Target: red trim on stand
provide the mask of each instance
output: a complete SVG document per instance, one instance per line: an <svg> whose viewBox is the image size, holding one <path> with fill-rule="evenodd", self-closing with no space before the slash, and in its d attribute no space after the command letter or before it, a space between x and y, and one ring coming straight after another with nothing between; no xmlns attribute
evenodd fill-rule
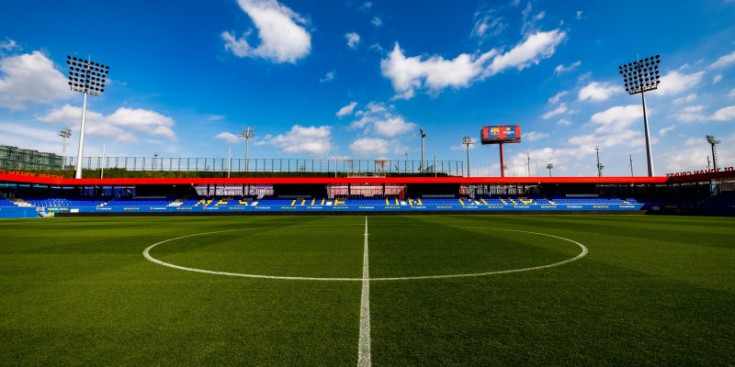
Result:
<svg viewBox="0 0 735 367"><path fill-rule="evenodd" d="M248 184L253 185L286 184L323 184L328 185L351 184L355 185L366 184L463 184L470 185L493 184L509 185L516 184L661 184L673 181L670 177L575 177L336 177L312 177L264 178L260 177L248 178L107 178L103 179L93 178L78 179L38 176L28 173L4 172L0 170L0 182L60 186L126 186L149 185L199 185L212 184L225 185L229 184L236 185Z"/></svg>

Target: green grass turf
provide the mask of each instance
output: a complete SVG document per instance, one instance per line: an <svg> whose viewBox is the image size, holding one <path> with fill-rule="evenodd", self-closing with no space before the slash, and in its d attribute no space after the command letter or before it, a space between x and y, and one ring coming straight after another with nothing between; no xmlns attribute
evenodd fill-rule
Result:
<svg viewBox="0 0 735 367"><path fill-rule="evenodd" d="M735 218L653 216L379 216L369 217L370 276L393 277L484 272L544 265L577 256L578 246L558 239L508 230L533 231L570 238L586 245L590 254L581 260L553 268L527 272L468 278L371 282L372 361L377 366L434 365L608 365L612 366L733 365L735 344ZM361 278L362 272L364 216L274 217L235 217L54 218L42 220L9 220L0 222L0 365L179 365L357 365L361 282L296 281L238 278L186 272L153 264L141 255L147 246L165 239L206 232L229 231L171 241L154 248L150 255L173 264L219 271L271 275Z"/></svg>

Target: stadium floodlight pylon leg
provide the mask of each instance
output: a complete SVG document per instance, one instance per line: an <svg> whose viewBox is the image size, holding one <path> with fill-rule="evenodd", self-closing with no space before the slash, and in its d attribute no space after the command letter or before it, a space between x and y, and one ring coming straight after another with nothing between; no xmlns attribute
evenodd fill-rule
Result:
<svg viewBox="0 0 735 367"><path fill-rule="evenodd" d="M500 167L501 177L505 177L505 173L504 156L503 144L501 143L497 144L499 145L500 163Z"/></svg>
<svg viewBox="0 0 735 367"><path fill-rule="evenodd" d="M79 138L79 143L75 174L75 179L82 179L82 159L83 151L84 137L86 118L87 94L88 93L84 92L83 100L82 115L80 131Z"/></svg>

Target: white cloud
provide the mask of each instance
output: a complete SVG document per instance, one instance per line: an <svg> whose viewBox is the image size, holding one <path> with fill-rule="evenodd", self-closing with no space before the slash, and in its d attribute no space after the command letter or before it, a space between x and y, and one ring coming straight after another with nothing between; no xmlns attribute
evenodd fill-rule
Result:
<svg viewBox="0 0 735 367"><path fill-rule="evenodd" d="M720 82L722 80L723 76L722 74L718 74L713 77L712 84L716 84Z"/></svg>
<svg viewBox="0 0 735 367"><path fill-rule="evenodd" d="M678 121L687 123L694 122L703 122L707 120L707 116L703 113L704 105L696 105L694 106L688 106L683 108L678 112L674 116Z"/></svg>
<svg viewBox="0 0 735 367"><path fill-rule="evenodd" d="M560 91L550 98L548 99L548 103L551 104L555 104L559 102L561 98L567 95L569 93L566 91Z"/></svg>
<svg viewBox="0 0 735 367"><path fill-rule="evenodd" d="M222 132L218 134L213 138L232 144L237 143L239 140L238 136L229 132Z"/></svg>
<svg viewBox="0 0 735 367"><path fill-rule="evenodd" d="M138 140L132 132L138 132L148 135L164 137L170 140L175 140L176 136L172 128L174 122L171 118L154 111L139 109L123 108L118 109L113 113L106 116L95 111L87 110L86 117L85 133L87 134L111 138L121 142L130 142ZM67 104L62 107L54 110L38 119L39 121L73 127L75 131L79 130L81 114L81 108Z"/></svg>
<svg viewBox="0 0 735 367"><path fill-rule="evenodd" d="M363 137L354 141L354 142L350 144L349 148L356 156L373 156L382 155L390 153L399 153L404 149L396 142L378 138Z"/></svg>
<svg viewBox="0 0 735 367"><path fill-rule="evenodd" d="M320 78L319 81L321 83L326 83L331 81L335 79L336 73L333 69L332 71L327 72L324 77Z"/></svg>
<svg viewBox="0 0 735 367"><path fill-rule="evenodd" d="M522 42L507 52L493 58L492 63L486 71L491 75L501 72L509 68L514 68L521 70L533 64L538 64L541 59L551 57L555 52L556 48L566 37L566 33L558 29L546 32L537 32L529 36Z"/></svg>
<svg viewBox="0 0 735 367"><path fill-rule="evenodd" d="M373 3L369 1L368 1L364 3L359 7L360 10L365 11L369 10L373 5Z"/></svg>
<svg viewBox="0 0 735 367"><path fill-rule="evenodd" d="M542 11L532 16L532 4L529 0L525 9L521 13L523 22L521 28L521 33L525 35L530 33L536 30L536 23L541 20L545 18L545 13L546 12Z"/></svg>
<svg viewBox="0 0 735 367"><path fill-rule="evenodd" d="M561 64L556 67L555 66L554 73L557 75L565 73L573 70L581 65L581 60L580 62L579 60L572 63L568 66Z"/></svg>
<svg viewBox="0 0 735 367"><path fill-rule="evenodd" d="M106 121L111 124L117 126L126 127L130 129L149 134L165 137L171 139L175 139L176 135L171 128L175 123L172 119L157 112L143 109L131 109L123 107L117 109L114 113L106 117Z"/></svg>
<svg viewBox="0 0 735 367"><path fill-rule="evenodd" d="M307 23L306 19L286 6L282 5L275 0L237 0L240 6L252 20L258 31L259 45L255 48L248 43L249 31L241 39L229 32L225 31L221 35L225 42L225 49L231 51L236 57L259 57L278 63L293 63L309 54L311 49L311 35L304 27Z"/></svg>
<svg viewBox="0 0 735 367"><path fill-rule="evenodd" d="M679 147L663 152L657 155L662 159L666 172L679 172L697 169L705 169L707 166L707 158L711 156L711 151L703 136L692 139L692 144L683 149ZM722 144L718 146L718 166L721 166L722 162L731 162L735 161L735 151L729 148L735 144Z"/></svg>
<svg viewBox="0 0 735 367"><path fill-rule="evenodd" d="M383 76L390 79L396 94L395 98L408 99L414 97L416 89L427 88L431 93L436 93L448 87L457 88L468 87L474 80L481 80L510 68L521 70L533 64L539 63L542 58L550 57L555 51L556 47L566 37L565 33L557 29L549 32L539 32L531 35L506 53L500 54L494 49L479 55L461 54L454 59L448 60L440 56L432 56L425 59L421 56L406 57L397 42L386 59L381 60L381 68Z"/></svg>
<svg viewBox="0 0 735 367"><path fill-rule="evenodd" d="M676 127L675 125L670 125L659 130L659 135L664 136L666 136L669 132L673 131Z"/></svg>
<svg viewBox="0 0 735 367"><path fill-rule="evenodd" d="M0 51L12 51L16 49L19 49L20 47L15 40L10 39L6 37L6 41L0 41Z"/></svg>
<svg viewBox="0 0 735 367"><path fill-rule="evenodd" d="M557 121L557 123L558 125L563 126L571 126L572 124L572 122L566 119L563 118Z"/></svg>
<svg viewBox="0 0 735 367"><path fill-rule="evenodd" d="M382 19L376 16L372 18L371 22L374 26L379 27L383 24Z"/></svg>
<svg viewBox="0 0 735 367"><path fill-rule="evenodd" d="M661 77L657 92L653 93L661 96L677 94L687 90L699 84L705 72L702 71L689 74L683 74L677 71L672 71Z"/></svg>
<svg viewBox="0 0 735 367"><path fill-rule="evenodd" d="M735 51L732 52L726 55L719 57L714 63L710 65L710 68L722 68L730 65L734 63L735 63Z"/></svg>
<svg viewBox="0 0 735 367"><path fill-rule="evenodd" d="M474 14L475 22L472 30L471 35L478 38L482 41L488 37L500 35L507 27L507 25L500 16L496 16L494 10L490 10L488 11L479 11Z"/></svg>
<svg viewBox="0 0 735 367"><path fill-rule="evenodd" d="M735 106L728 106L718 110L713 114L712 119L716 121L730 121L735 120Z"/></svg>
<svg viewBox="0 0 735 367"><path fill-rule="evenodd" d="M18 147L26 149L33 149L46 152L61 154L61 139L56 135L59 130L50 130L31 127L26 123L0 122L0 145L6 145ZM70 152L69 145L66 153Z"/></svg>
<svg viewBox="0 0 735 367"><path fill-rule="evenodd" d="M623 88L617 85L606 83L591 82L580 90L578 96L578 100L583 101L589 100L590 101L605 101L611 98L614 94L623 93Z"/></svg>
<svg viewBox="0 0 735 367"><path fill-rule="evenodd" d="M470 82L480 74L482 66L476 57L464 53L451 60L447 60L440 56L433 56L426 60L422 60L422 56L406 57L397 42L394 48L389 54L387 59L381 60L381 69L383 75L391 80L394 90L398 93L395 98L411 99L416 89L426 87L431 91L436 92L448 87L456 88L469 86Z"/></svg>
<svg viewBox="0 0 735 367"><path fill-rule="evenodd" d="M636 105L628 105L626 106L615 106L601 112L595 113L590 120L593 124L598 126L596 132L612 132L624 130L634 122L642 120L642 110L640 106Z"/></svg>
<svg viewBox="0 0 735 367"><path fill-rule="evenodd" d="M728 97L731 98L735 98L735 88L731 89L729 93L728 92Z"/></svg>
<svg viewBox="0 0 735 367"><path fill-rule="evenodd" d="M341 117L349 115L351 115L358 103L353 101L339 109L337 113L336 114L337 117Z"/></svg>
<svg viewBox="0 0 735 367"><path fill-rule="evenodd" d="M416 128L416 124L411 122L407 122L403 117L392 112L392 108L381 103L369 102L365 109L357 112L356 115L360 116L360 119L352 122L350 126L355 129L363 129L366 133L371 131L379 135L387 137L392 137L410 132Z"/></svg>
<svg viewBox="0 0 735 367"><path fill-rule="evenodd" d="M541 119L547 120L556 116L566 113L568 109L565 103L562 103L556 108L543 114Z"/></svg>
<svg viewBox="0 0 735 367"><path fill-rule="evenodd" d="M284 153L306 153L312 155L325 155L331 148L331 144L330 139L331 131L329 126L312 126L304 127L299 125L295 125L287 133L274 136L269 134L264 137L265 142L281 148Z"/></svg>
<svg viewBox="0 0 735 367"><path fill-rule="evenodd" d="M548 171L545 166L549 163L555 164L552 171L555 176L562 175L562 172L567 172L570 168L563 162L574 162L574 168L579 168L579 150L566 148L561 149L548 147L532 150L511 155L506 161L507 168L506 173L507 176L528 176L530 167L530 172L531 176L548 176ZM495 175L499 170L499 164L495 164L491 169L490 174ZM532 160L529 168L528 160L529 155Z"/></svg>
<svg viewBox="0 0 735 367"><path fill-rule="evenodd" d="M676 104L681 104L688 103L693 101L697 98L697 94L695 93L691 93L687 95L688 96L678 98L673 101Z"/></svg>
<svg viewBox="0 0 735 367"><path fill-rule="evenodd" d="M581 11L576 11L575 19L579 20L583 18L583 12Z"/></svg>
<svg viewBox="0 0 735 367"><path fill-rule="evenodd" d="M0 59L0 71L3 75L0 79L0 106L14 110L20 110L32 103L49 103L70 98L74 95L69 89L66 79L63 74L56 69L52 61L39 51L35 51L29 54L10 56Z"/></svg>
<svg viewBox="0 0 735 367"><path fill-rule="evenodd" d="M546 138L550 136L548 133L532 131L527 133L526 132L524 139L525 139L529 142L533 142Z"/></svg>
<svg viewBox="0 0 735 367"><path fill-rule="evenodd" d="M356 49L359 44L361 39L359 34L354 32L350 32L350 33L345 34L345 39L346 37L348 47L352 49Z"/></svg>

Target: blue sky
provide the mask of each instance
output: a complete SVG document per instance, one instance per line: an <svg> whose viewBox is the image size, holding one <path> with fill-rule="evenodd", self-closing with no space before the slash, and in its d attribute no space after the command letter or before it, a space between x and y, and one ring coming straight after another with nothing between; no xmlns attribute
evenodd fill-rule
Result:
<svg viewBox="0 0 735 367"><path fill-rule="evenodd" d="M709 147L703 136L710 134L723 140L718 152L720 166L735 165L735 0L691 1L376 1L258 0L153 2L134 1L6 2L0 15L0 143L60 153L62 140L55 133L68 126L74 130L67 154L75 156L82 97L67 89L65 56L88 57L111 66L108 87L101 97L89 97L85 156L99 156L104 143L110 156L226 157L229 145L237 158L244 150L244 142L235 138L241 126L253 126L258 134L251 141L250 158L358 158L419 159L420 151L419 126L427 130L426 151L427 159L465 160L462 136L478 137L482 125L521 124L523 143L506 145L507 174L525 176L527 156L531 157L531 174L546 175L545 164L555 163L555 175L596 175L595 146L599 146L605 175L630 175L629 153L636 175L645 173L645 152L640 97L625 94L617 65L660 53L662 81L659 90L647 94L656 174L706 168ZM498 175L498 152L495 146L477 146L471 151L473 175Z"/></svg>

